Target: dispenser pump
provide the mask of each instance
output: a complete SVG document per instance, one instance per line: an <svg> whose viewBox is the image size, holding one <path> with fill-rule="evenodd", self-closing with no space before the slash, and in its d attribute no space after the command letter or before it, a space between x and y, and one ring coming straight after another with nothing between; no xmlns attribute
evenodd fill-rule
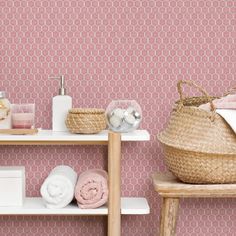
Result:
<svg viewBox="0 0 236 236"><path fill-rule="evenodd" d="M65 79L64 75L62 75L58 77L52 77L49 79L59 79L60 81L59 95L66 95L66 90L64 86L65 86Z"/></svg>
<svg viewBox="0 0 236 236"><path fill-rule="evenodd" d="M53 97L52 102L52 130L55 131L67 131L67 126L66 128L65 122L68 112L72 107L72 99L70 96L66 95L66 90L64 86L65 86L65 80L63 75L59 76L61 77L49 78L52 79L59 79L60 81L60 83L59 94Z"/></svg>

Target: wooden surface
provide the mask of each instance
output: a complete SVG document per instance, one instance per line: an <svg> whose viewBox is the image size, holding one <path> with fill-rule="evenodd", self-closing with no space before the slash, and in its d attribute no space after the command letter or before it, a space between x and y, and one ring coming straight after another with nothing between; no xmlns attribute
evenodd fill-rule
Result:
<svg viewBox="0 0 236 236"><path fill-rule="evenodd" d="M38 129L0 129L0 134L16 135L34 135L38 133Z"/></svg>
<svg viewBox="0 0 236 236"><path fill-rule="evenodd" d="M108 155L108 165L109 185L109 189L108 210L108 236L120 236L121 234L121 211L120 213L121 205L120 201L121 191L120 187L121 185L121 135L118 133L111 133L113 132L109 133Z"/></svg>
<svg viewBox="0 0 236 236"><path fill-rule="evenodd" d="M160 232L160 236L174 236L175 234L176 224L178 211L179 205L179 199L177 198L163 198L163 200L161 214Z"/></svg>
<svg viewBox="0 0 236 236"><path fill-rule="evenodd" d="M154 173L152 176L154 188L161 196L166 197L180 198L195 197L213 197L220 198L231 197L235 197L236 195L236 184L190 184L184 183L180 181L170 173L166 173Z"/></svg>
<svg viewBox="0 0 236 236"><path fill-rule="evenodd" d="M228 197L236 197L236 184L192 184L184 183L180 181L169 172L163 173L155 172L157 173L152 174L152 178L155 191L156 191L162 196L163 200L162 208L161 213L161 217L160 236L175 236L175 231L178 211L179 205L179 199L182 198L198 197L196 198L209 197L225 198Z"/></svg>

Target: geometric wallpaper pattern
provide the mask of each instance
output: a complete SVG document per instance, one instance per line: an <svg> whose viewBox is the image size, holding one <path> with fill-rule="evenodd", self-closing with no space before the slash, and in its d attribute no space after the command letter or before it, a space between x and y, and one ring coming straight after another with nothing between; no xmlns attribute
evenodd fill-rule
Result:
<svg viewBox="0 0 236 236"><path fill-rule="evenodd" d="M221 95L229 88L235 86L236 68L236 0L62 0L0 0L0 90L6 90L9 100L13 103L35 102L36 106L36 126L46 129L51 129L51 108L52 98L58 92L58 81L47 79L52 76L65 75L67 91L73 98L73 107L89 107L106 108L111 101L117 99L136 99L142 108L143 116L141 128L149 130L151 134L151 142L123 143L122 162L122 196L142 196L148 199L152 214L144 216L122 216L122 236L155 236L159 231L159 223L161 200L153 190L150 178L152 172L166 170L162 150L156 139L156 134L164 128L174 102L178 97L176 86L178 79L190 79L200 84L212 95ZM27 196L39 196L39 189L44 179L53 167L61 163L71 165L78 173L90 168L107 168L106 159L107 152L106 147L85 146L31 146L3 146L0 153L0 165L22 165L26 166ZM177 236L219 236L236 235L236 201L232 199L186 199L181 202L177 232ZM45 216L29 217L5 216L0 218L0 235L7 236L16 235L49 236L106 235L106 217L81 217ZM186 89L186 94L197 94L193 90Z"/></svg>

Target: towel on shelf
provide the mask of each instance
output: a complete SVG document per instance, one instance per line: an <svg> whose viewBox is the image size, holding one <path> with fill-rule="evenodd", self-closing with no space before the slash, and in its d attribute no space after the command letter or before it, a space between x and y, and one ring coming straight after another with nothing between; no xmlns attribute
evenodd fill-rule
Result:
<svg viewBox="0 0 236 236"><path fill-rule="evenodd" d="M78 181L75 188L75 197L77 201L79 207L83 209L88 209L97 208L103 205L107 202L108 198L108 175L106 171L102 170L94 169L95 170L90 170L86 171L79 175Z"/></svg>
<svg viewBox="0 0 236 236"><path fill-rule="evenodd" d="M49 175L45 180L41 187L40 192L45 203L47 208L62 208L68 205L73 200L74 196L74 192L77 179L77 174L71 167L63 165L61 165L56 167L51 171Z"/></svg>

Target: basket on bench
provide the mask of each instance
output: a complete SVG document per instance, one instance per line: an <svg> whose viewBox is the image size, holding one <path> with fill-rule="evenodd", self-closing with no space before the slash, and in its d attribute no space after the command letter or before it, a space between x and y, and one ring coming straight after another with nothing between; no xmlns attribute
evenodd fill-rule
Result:
<svg viewBox="0 0 236 236"><path fill-rule="evenodd" d="M215 112L215 107L212 101L215 98L209 96L206 91L191 81L179 81L177 86L180 99L173 110L168 124L166 129L157 136L162 145L164 150L166 164L170 171L182 181L189 183L236 183L236 136L231 128L220 115ZM186 98L183 97L183 83L196 88L205 96L200 97ZM210 103L211 109L210 113L197 107L200 105L206 103L206 101Z"/></svg>

